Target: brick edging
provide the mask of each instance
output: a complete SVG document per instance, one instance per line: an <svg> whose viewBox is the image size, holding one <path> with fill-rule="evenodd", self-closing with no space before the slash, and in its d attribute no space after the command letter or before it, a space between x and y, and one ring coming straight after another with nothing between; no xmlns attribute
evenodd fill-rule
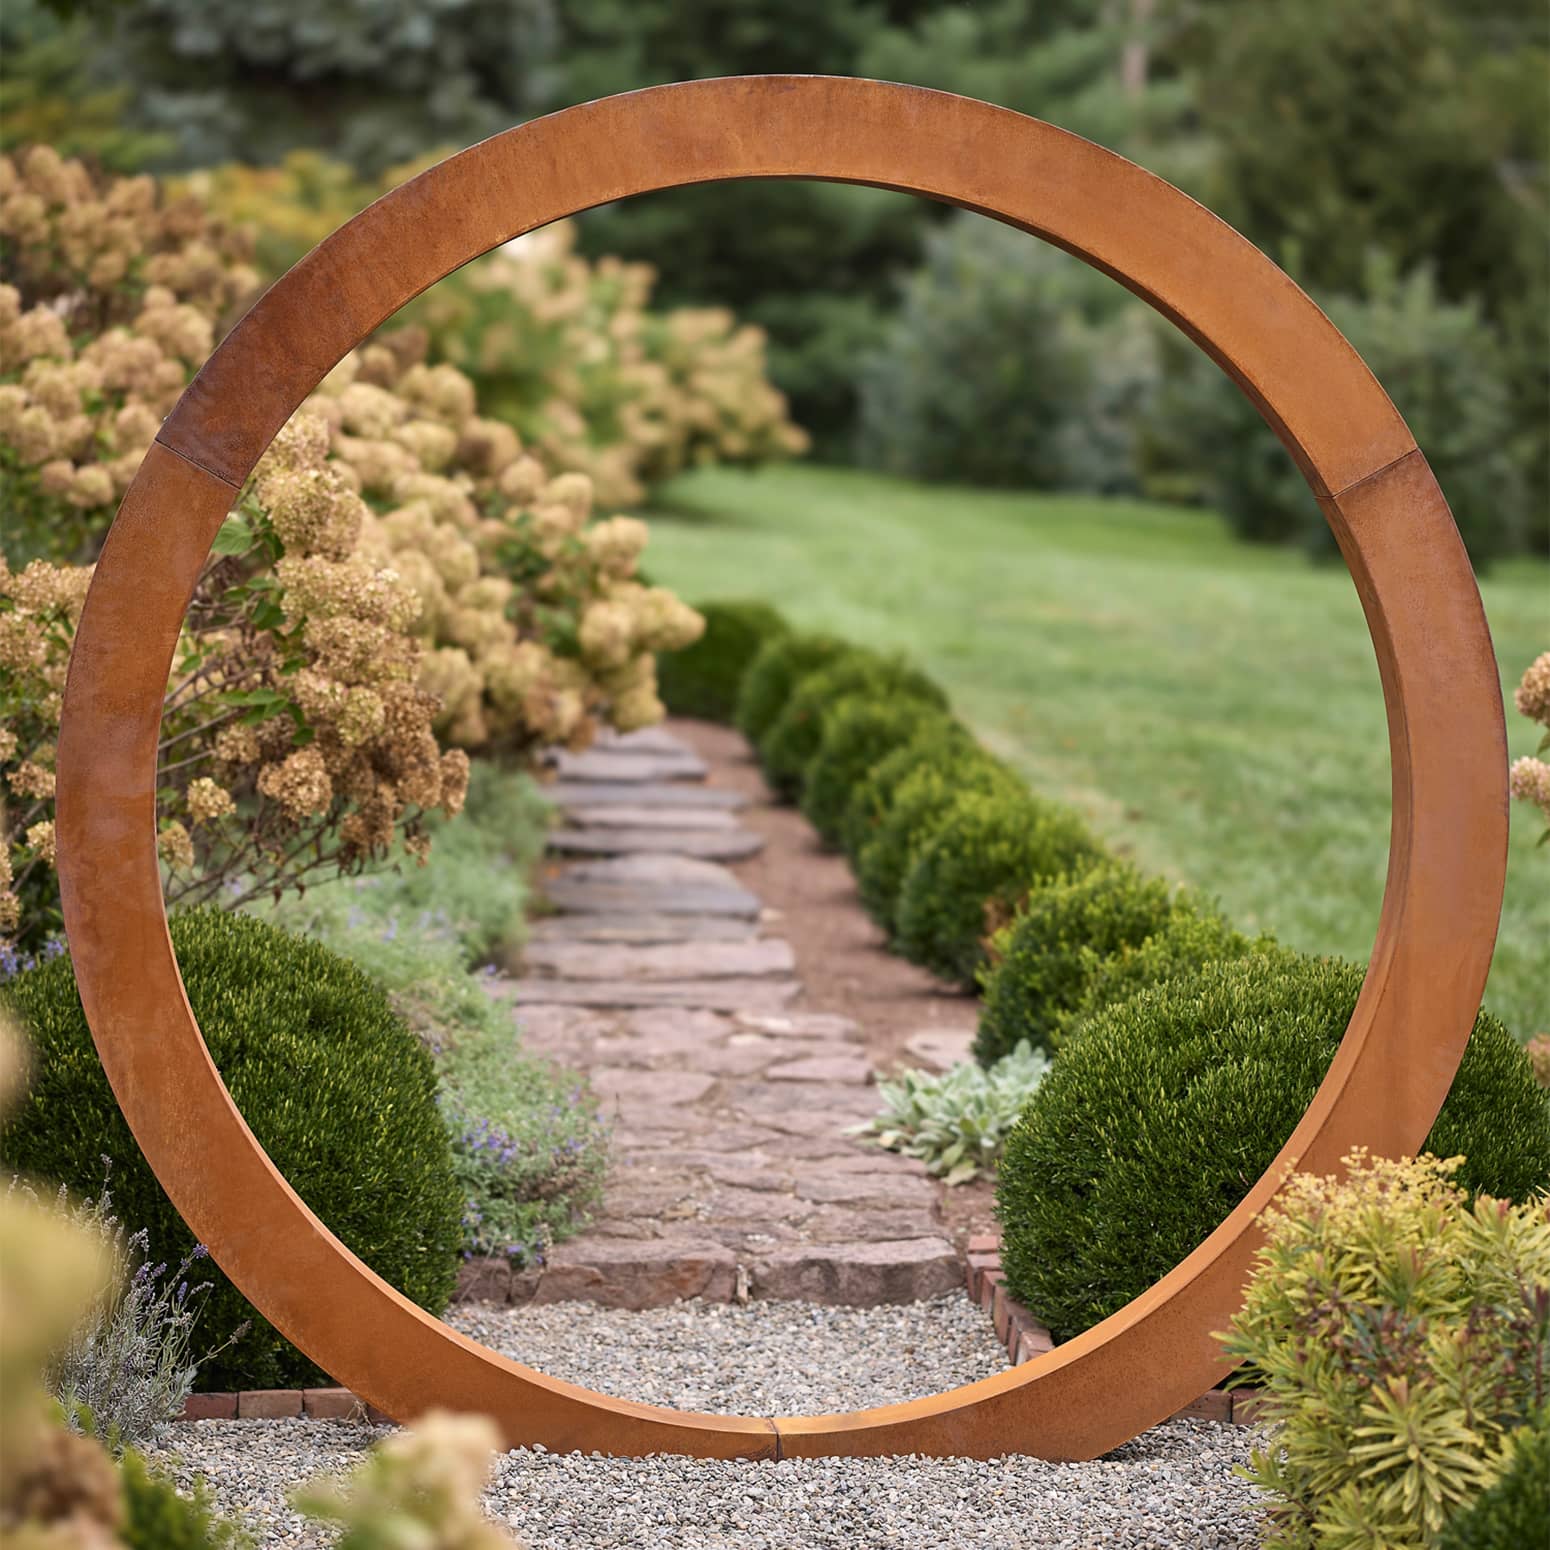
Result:
<svg viewBox="0 0 1550 1550"><path fill-rule="evenodd" d="M996 1334L1013 1365L1020 1365L1054 1349L1051 1331L1005 1289L999 1237L991 1233L970 1236L966 1256L966 1289L970 1299L978 1303L993 1323ZM1214 1388L1177 1412L1173 1418L1203 1419L1224 1424L1253 1425L1262 1402L1255 1391Z"/></svg>
<svg viewBox="0 0 1550 1550"><path fill-rule="evenodd" d="M318 1420L368 1420L376 1424L392 1424L391 1419L344 1387L193 1393L186 1400L180 1421L214 1420L307 1418Z"/></svg>

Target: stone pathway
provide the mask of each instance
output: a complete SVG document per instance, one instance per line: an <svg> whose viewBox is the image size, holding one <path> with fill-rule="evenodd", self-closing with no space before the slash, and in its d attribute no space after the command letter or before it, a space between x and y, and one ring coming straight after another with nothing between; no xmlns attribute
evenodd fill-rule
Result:
<svg viewBox="0 0 1550 1550"><path fill-rule="evenodd" d="M550 795L565 820L552 836L542 887L552 913L535 921L521 979L492 982L492 991L513 1001L524 1045L587 1071L614 1124L614 1161L597 1219L581 1236L555 1248L544 1271L513 1273L501 1262L470 1265L463 1295L512 1302L584 1299L640 1309L694 1296L717 1300L768 1298L863 1305L924 1299L962 1285L963 1267L944 1233L935 1186L920 1164L848 1138L845 1129L876 1111L875 1074L854 1021L805 1006L796 958L772 916L723 864L756 854L764 840L738 820L747 798L706 782L711 771L697 753L663 728L608 738L583 754L560 754Z"/></svg>

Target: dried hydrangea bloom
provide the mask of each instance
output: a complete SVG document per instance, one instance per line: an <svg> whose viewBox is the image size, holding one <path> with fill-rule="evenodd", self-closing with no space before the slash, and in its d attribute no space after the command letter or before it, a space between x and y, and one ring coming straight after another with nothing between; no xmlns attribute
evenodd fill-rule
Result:
<svg viewBox="0 0 1550 1550"><path fill-rule="evenodd" d="M162 862L175 872L189 871L194 865L194 853L192 841L186 827L178 820L168 820L160 829L157 839L157 853Z"/></svg>
<svg viewBox="0 0 1550 1550"><path fill-rule="evenodd" d="M1550 652L1544 652L1529 666L1514 694L1514 702L1517 709L1524 716L1550 727Z"/></svg>
<svg viewBox="0 0 1550 1550"><path fill-rule="evenodd" d="M1521 757L1510 766L1509 787L1514 798L1534 804L1550 819L1550 764L1533 757Z"/></svg>

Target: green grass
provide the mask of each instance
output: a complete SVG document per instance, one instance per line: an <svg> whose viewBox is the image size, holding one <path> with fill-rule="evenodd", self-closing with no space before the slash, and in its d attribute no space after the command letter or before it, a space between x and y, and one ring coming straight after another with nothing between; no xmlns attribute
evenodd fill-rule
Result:
<svg viewBox="0 0 1550 1550"><path fill-rule="evenodd" d="M1388 857L1389 767L1384 713L1375 659L1354 589L1343 568L1312 565L1299 553L1239 545L1212 514L1132 501L927 487L851 470L794 465L757 471L702 470L676 480L658 495L648 559L653 579L692 600L761 595L779 606L798 627L832 629L868 645L908 650L949 688L958 712L1039 790L1074 803L1114 847L1147 868L1215 894L1243 930L1269 929L1298 950L1369 955ZM1522 1038L1550 1025L1550 849L1534 850L1541 821L1517 803L1500 943L1486 1002ZM1481 585L1507 692L1550 638L1550 566L1519 560L1494 569ZM1533 751L1539 730L1510 710L1511 754Z"/></svg>

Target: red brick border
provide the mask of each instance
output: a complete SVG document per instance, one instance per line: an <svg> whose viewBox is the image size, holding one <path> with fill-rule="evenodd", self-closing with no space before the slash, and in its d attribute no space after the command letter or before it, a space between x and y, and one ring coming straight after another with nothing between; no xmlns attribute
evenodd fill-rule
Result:
<svg viewBox="0 0 1550 1550"><path fill-rule="evenodd" d="M978 1303L992 1321L997 1336L1014 1365L1020 1365L1055 1348L1050 1331L1006 1290L998 1235L984 1234L969 1237L966 1258L966 1290L971 1300ZM1256 1391L1215 1389L1180 1409L1175 1418L1202 1419L1225 1424L1252 1425L1261 1402Z"/></svg>

